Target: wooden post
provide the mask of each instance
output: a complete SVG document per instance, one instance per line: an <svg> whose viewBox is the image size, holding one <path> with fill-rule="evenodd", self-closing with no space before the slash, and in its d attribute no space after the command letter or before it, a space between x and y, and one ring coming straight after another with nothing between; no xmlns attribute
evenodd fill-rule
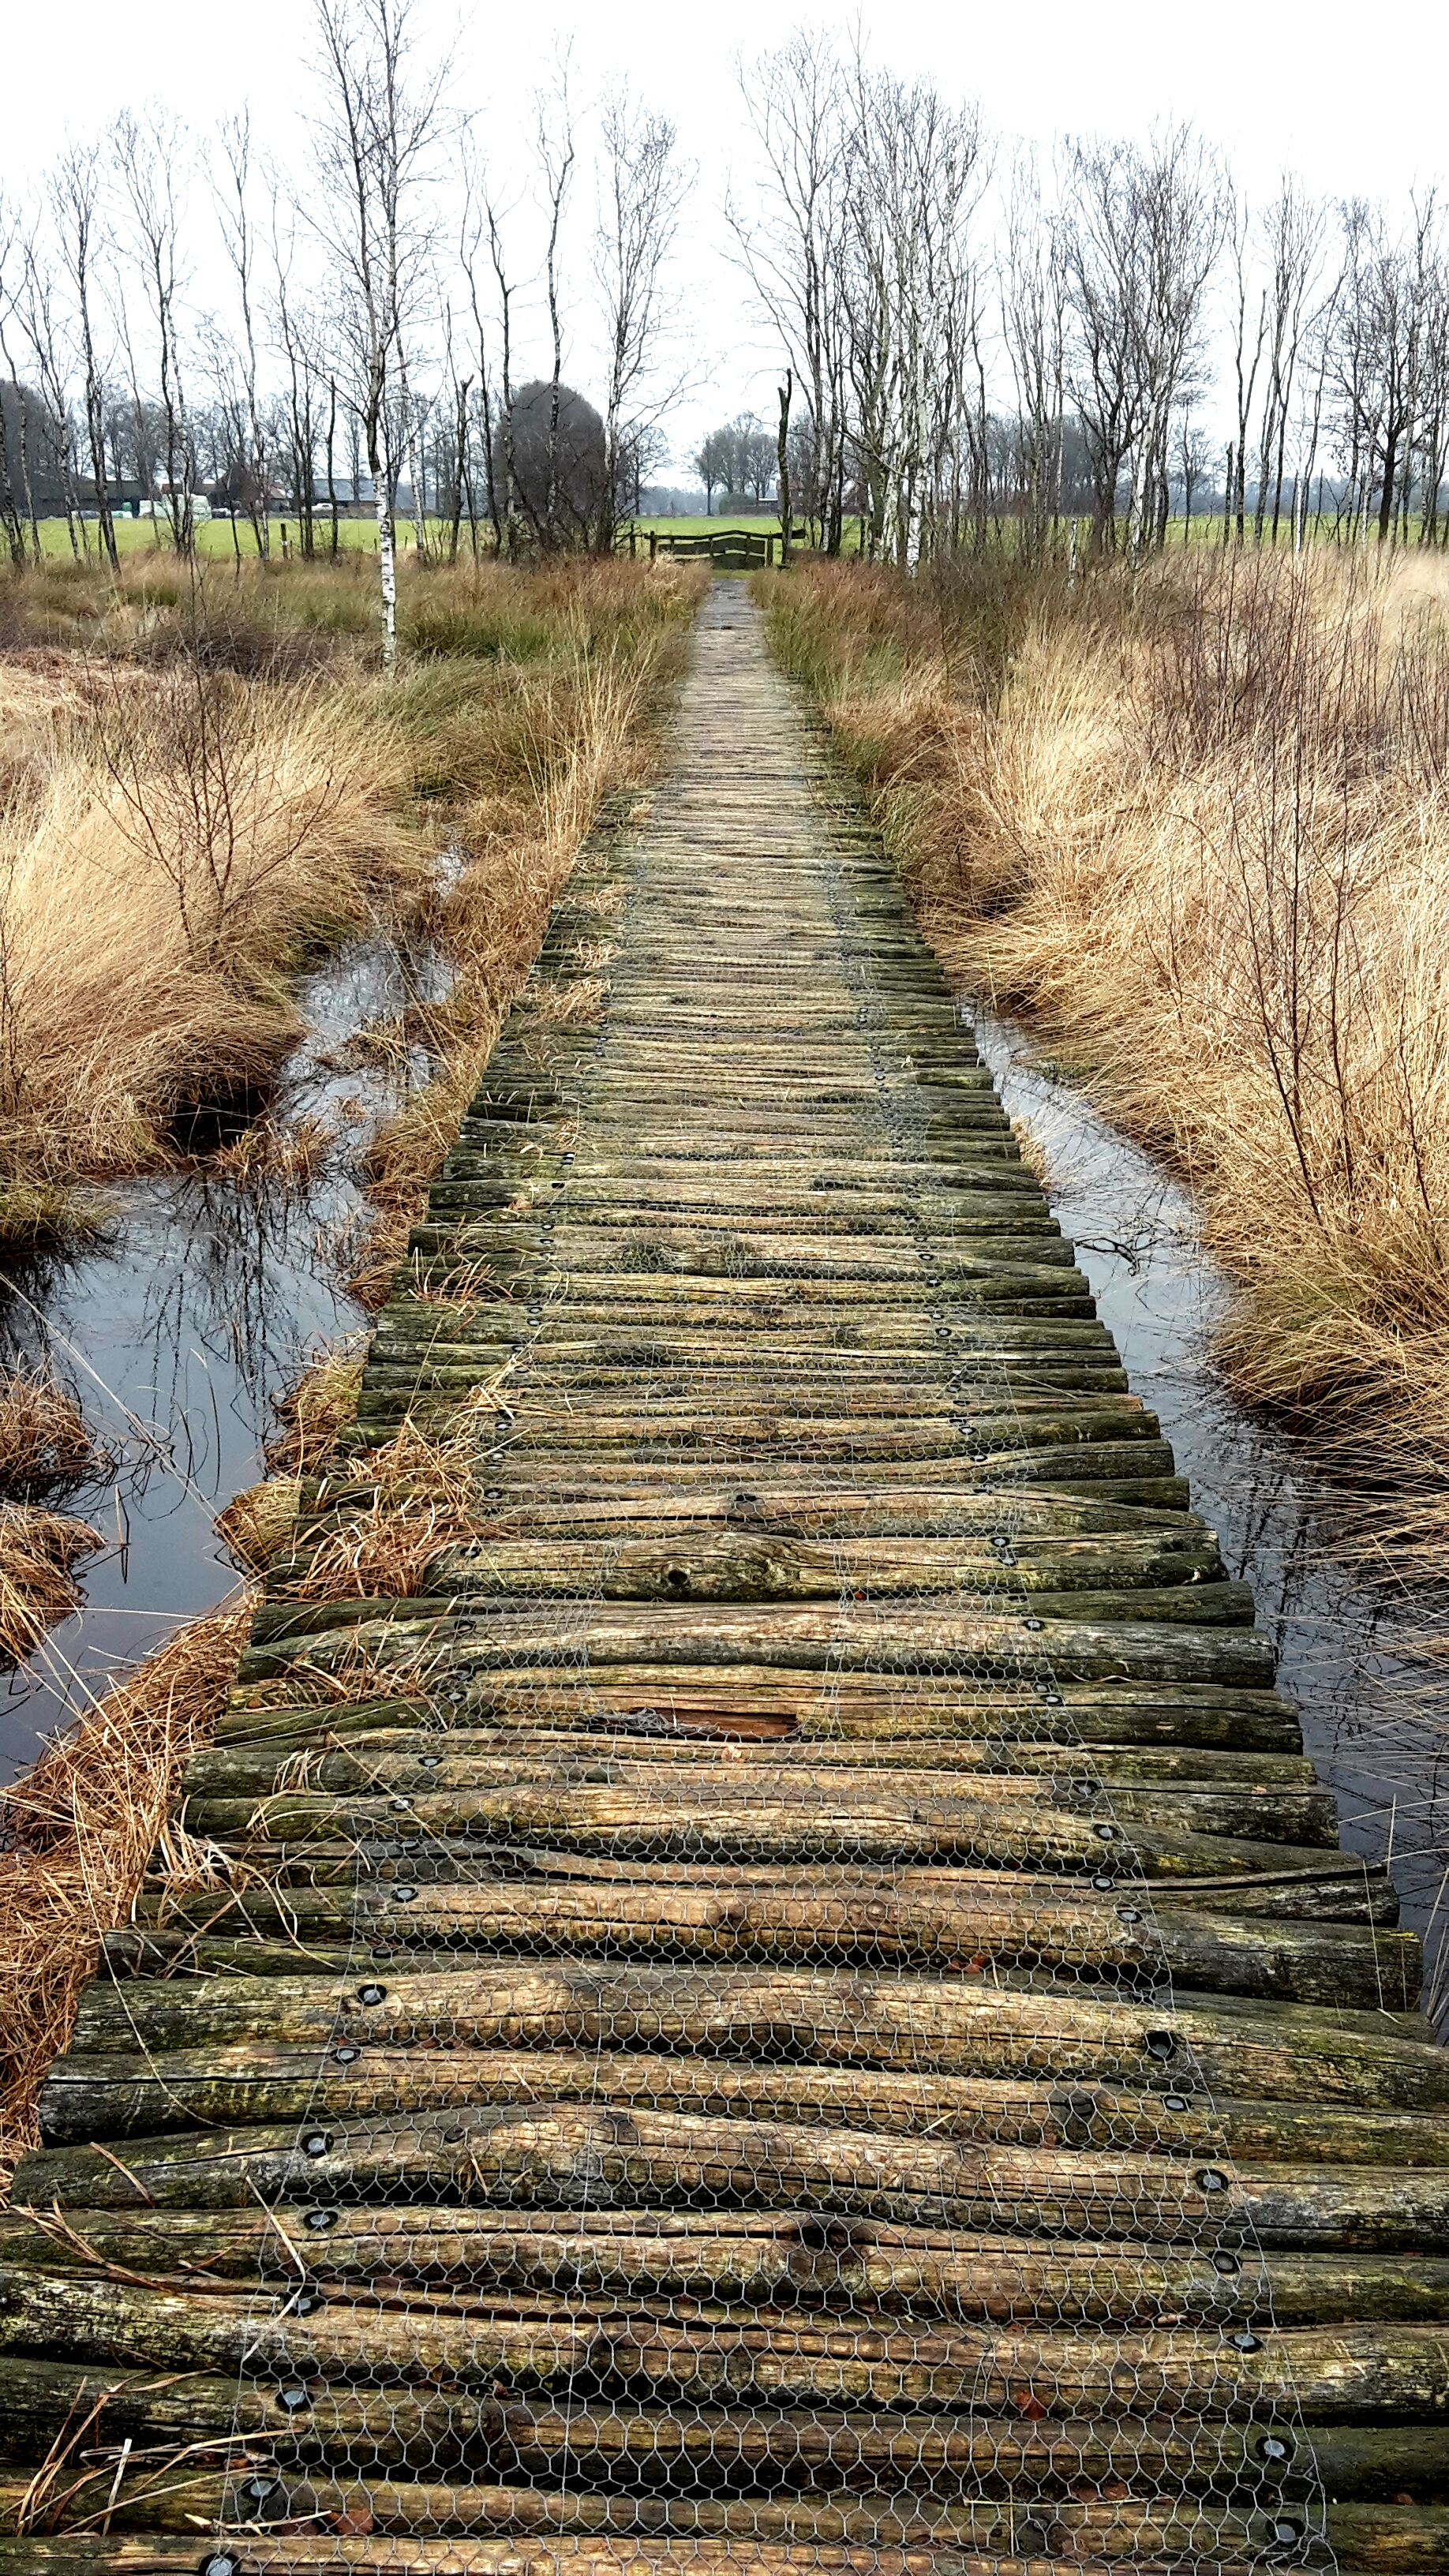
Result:
<svg viewBox="0 0 1449 2576"><path fill-rule="evenodd" d="M631 559L636 558L636 532L631 525L629 532L629 551Z"/></svg>
<svg viewBox="0 0 1449 2576"><path fill-rule="evenodd" d="M290 558L290 547L287 523L282 522L280 527L281 547L284 561Z"/></svg>

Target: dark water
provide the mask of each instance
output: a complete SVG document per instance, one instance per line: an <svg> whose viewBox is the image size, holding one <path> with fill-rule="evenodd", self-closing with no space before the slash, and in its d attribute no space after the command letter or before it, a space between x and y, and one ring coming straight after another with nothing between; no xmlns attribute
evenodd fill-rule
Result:
<svg viewBox="0 0 1449 2576"><path fill-rule="evenodd" d="M1012 1028L972 1012L973 1025L1010 1111L1024 1122L1047 1156L1049 1193L1120 1347L1135 1392L1158 1413L1199 1512L1216 1528L1229 1571L1253 1583L1261 1622L1280 1651L1279 1687L1300 1707L1308 1752L1339 1799L1344 1843L1371 1858L1391 1860L1407 1922L1432 1929L1436 1947L1449 1909L1449 1697L1407 1650L1425 1624L1425 1609L1364 1581L1335 1549L1344 1521L1341 1499L1304 1453L1236 1403L1213 1370L1210 1348L1231 1294L1226 1278L1203 1250L1190 1196L1147 1155L1125 1141L1075 1092L1050 1078Z"/></svg>
<svg viewBox="0 0 1449 2576"><path fill-rule="evenodd" d="M82 1561L83 1609L50 1631L29 1662L0 1681L0 1780L32 1759L39 1740L188 1619L215 1606L239 1578L212 1525L217 1511L262 1472L262 1444L277 1424L272 1400L320 1349L364 1328L365 1316L342 1288L348 1246L365 1221L359 1157L379 1121L429 1068L419 1052L388 1068L341 1069L332 1059L357 1032L446 991L447 971L434 955L379 938L359 941L302 983L296 998L307 1028L271 1114L284 1131L320 1121L330 1141L305 1185L241 1184L199 1172L162 1176L107 1191L116 1216L102 1245L42 1276L0 1282L0 1359L48 1360L78 1397L94 1440L108 1452L109 1471L62 1500L106 1537L106 1553Z"/></svg>

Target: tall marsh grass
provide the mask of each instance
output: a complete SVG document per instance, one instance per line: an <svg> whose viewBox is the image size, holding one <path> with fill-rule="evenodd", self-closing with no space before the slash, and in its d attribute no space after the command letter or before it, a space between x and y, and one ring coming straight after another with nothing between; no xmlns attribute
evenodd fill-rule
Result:
<svg viewBox="0 0 1449 2576"><path fill-rule="evenodd" d="M1412 555L1385 561L1322 551L1301 557L1195 555L1135 574L1109 565L1077 582L969 566L909 585L869 568L817 567L767 589L781 658L812 688L869 790L927 921L982 996L1027 1015L1078 1063L1109 1113L1191 1177L1212 1246L1242 1286L1220 1353L1245 1396L1296 1411L1377 1493L1379 1519L1442 1558L1449 1518L1449 571Z"/></svg>
<svg viewBox="0 0 1449 2576"><path fill-rule="evenodd" d="M404 590L402 629L412 648L399 685L387 686L371 667L371 602L364 565L204 567L195 577L141 558L108 583L96 567L50 565L0 584L0 801L0 1249L27 1250L63 1230L69 1184L162 1166L183 1151L194 1104L259 1099L299 1032L289 985L297 966L362 925L409 912L457 944L464 972L455 1008L427 1034L435 1052L475 1059L512 974L526 967L547 903L604 786L627 772L641 713L693 591L687 578L607 562L419 569ZM435 855L447 843L462 855L462 871L442 907Z"/></svg>

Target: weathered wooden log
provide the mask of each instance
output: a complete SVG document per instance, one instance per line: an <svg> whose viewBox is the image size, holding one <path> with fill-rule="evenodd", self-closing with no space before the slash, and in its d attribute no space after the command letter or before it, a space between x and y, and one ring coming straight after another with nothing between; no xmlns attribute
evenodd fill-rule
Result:
<svg viewBox="0 0 1449 2576"><path fill-rule="evenodd" d="M548 2049L544 2051L389 2047L376 2056L350 2032L338 2044L360 2047L357 2059L315 2049L214 2043L198 2069L173 2055L154 2085L174 2084L174 2099L147 2090L153 2073L127 2054L104 2066L98 2053L79 2053L56 2060L42 2107L66 2136L64 2102L75 2100L72 2128L81 2136L158 2128L196 2091L199 2116L267 2118L325 2102L340 2115L365 2107L599 2098L613 2102L879 2128L896 2133L1213 2155L1223 2143L1236 2159L1391 2164L1435 2169L1449 2163L1449 2135L1431 2114L1368 2112L1294 2102L1133 2089L1130 2077L1087 2085L832 2065ZM207 1931L196 1937L195 1967L202 1972L291 1975L306 1967L346 1978L352 1954L299 1947L294 1926L257 1958L255 1939L228 1944ZM135 1938L143 1968L152 1936L138 1933ZM170 1954L155 1963L170 1974L179 1962Z"/></svg>
<svg viewBox="0 0 1449 2576"><path fill-rule="evenodd" d="M685 2048L724 2055L784 2052L817 2060L1008 2077L1030 2073L1065 2083L1123 2080L1127 2070L1192 2082L1236 2096L1426 2111L1449 2101L1449 2060L1417 2018L1228 1997L1143 2000L981 1985L974 1979L642 1964L501 1959L482 1963L398 1961L385 1987L337 1985L331 1978L160 1979L89 1988L76 2025L74 2051L219 2046L251 2037L324 2047L341 2031L373 2047L447 2038L455 2045Z"/></svg>
<svg viewBox="0 0 1449 2576"><path fill-rule="evenodd" d="M769 1719L822 1746L856 1747L1028 1742L1049 1725L1069 1742L1095 1748L1156 1744L1300 1751L1302 1734L1291 1706L1271 1692L1208 1685L1048 1684L1028 1679L933 1685L928 1696L867 1674L798 1675L770 1666L660 1668L626 1663L587 1675L532 1666L499 1667L468 1684L457 1702L449 1694L460 1686L441 1670L434 1700L341 1702L314 1689L306 1703L290 1700L263 1682L238 1685L217 1723L216 1742L228 1745L299 1734L319 1743L401 1712L400 1723L476 1723L524 1728L630 1725L647 1711L658 1729L687 1724L715 1725L723 1733L744 1720ZM1364 1863L1370 1877L1384 1876L1380 1865Z"/></svg>
<svg viewBox="0 0 1449 2576"><path fill-rule="evenodd" d="M637 1954L660 1950L700 1959L745 1958L936 1962L979 1976L991 1966L1072 1968L1105 1978L1162 1972L1191 1989L1406 2011L1418 2002L1423 1964L1418 1935L1368 1927L1274 1923L1166 1909L1156 1918L1144 1904L1012 1899L1011 1891L897 1891L884 1882L869 1890L708 1890L639 1881L431 1888L421 1902L434 1935L519 1948L609 1950ZM303 1900L295 1908L299 1935L315 1937L324 1912Z"/></svg>
<svg viewBox="0 0 1449 2576"><path fill-rule="evenodd" d="M1357 2576L1358 2570L1406 2571L1441 2571L1449 2567L1449 2511L1442 2502L1437 2508L1403 2504L1401 2497L1391 2505L1333 2502L1325 2517L1325 2531L1343 2576ZM1412 2487L1415 2481L1411 2474L1405 2482ZM1346 2492L1340 2485L1336 2497Z"/></svg>
<svg viewBox="0 0 1449 2576"><path fill-rule="evenodd" d="M1241 1624L1252 1623L1251 1587L1225 1584L1216 1539L1166 1527L1158 1534L1075 1539L1018 1532L994 1550L988 1540L850 1539L841 1544L737 1532L712 1538L683 1529L661 1539L641 1538L610 1546L606 1562L592 1541L484 1539L449 1548L435 1558L430 1577L435 1589L544 1594L591 1592L603 1598L674 1599L839 1598L843 1590L867 1588L873 1598L964 1589L1008 1595L1091 1590L1098 1605L1124 1591L1190 1588L1204 1601L1230 1600Z"/></svg>
<svg viewBox="0 0 1449 2576"><path fill-rule="evenodd" d="M1007 2564L1024 2549L1078 2566L1107 2565L1126 2558L1198 2570L1209 2547L1214 2567L1289 2562L1282 2535L1308 2528L1290 2503L1249 2499L1236 2508L1124 2499L1118 2510L1080 2500L1093 2468L1106 2480L1128 2465L1127 2445L1089 2434L1038 2445L1047 2472L1012 2503L952 2502L923 2493L729 2496L601 2493L421 2479L399 2482L281 2470L275 2461L250 2469L242 2453L234 2479L207 2468L154 2473L131 2504L124 2482L107 2511L114 2476L109 2462L70 2482L66 2502L53 2512L43 2563L56 2567L57 2533L76 2521L104 2519L110 2531L178 2532L215 2524L222 2535L211 2552L266 2550L266 2530L351 2530L400 2537L386 2563L404 2564L420 2530L469 2538L617 2535L621 2541L667 2534L676 2546L720 2538L743 2550L782 2544L828 2550L948 2551L956 2565L962 2552L990 2552L993 2564ZM1330 2508L1323 2525L1340 2567L1432 2567L1445 2564L1449 2516L1426 2509ZM0 2482L0 2531L26 2508L26 2487L14 2480ZM1068 2460L1075 2466L1078 2497L1062 2503ZM1175 2462L1159 2472L1176 2498ZM1007 2435L1007 2457L1025 2447ZM1167 2449L1158 2439L1148 2445L1154 2458Z"/></svg>
<svg viewBox="0 0 1449 2576"><path fill-rule="evenodd" d="M932 1240L1030 1241L1034 1249L1018 1256L1071 1263L1070 1248L1062 1245L1060 1224L1041 1199L1022 1189L976 1186L817 1192L742 1180L722 1205L718 1180L643 1182L634 1176L589 1183L572 1173L503 1173L489 1156L454 1152L428 1194L432 1213L494 1211L500 1224L527 1224L534 1214L547 1215L565 1229L598 1227L632 1236L664 1225L687 1225L691 1237L743 1230L752 1238L762 1233L820 1241L822 1223L829 1221L831 1242L894 1237L902 1248L923 1224Z"/></svg>
<svg viewBox="0 0 1449 2576"><path fill-rule="evenodd" d="M0 2347L41 2343L57 2357L216 2370L246 2364L255 2376L336 2379L385 2373L407 2384L441 2373L454 2382L547 2390L577 2384L702 2403L753 2396L768 2403L1032 2411L1060 2415L1163 2412L1233 2418L1285 2401L1311 2421L1436 2415L1449 2403L1449 2350L1441 2329L1401 2321L1225 2334L1221 2327L1115 2331L1111 2337L957 2324L929 2331L865 2313L819 2322L789 2309L694 2319L557 2302L444 2305L422 2295L402 2308L337 2294L299 2301L290 2288L272 2299L230 2289L182 2294L92 2274L87 2278L0 2265Z"/></svg>
<svg viewBox="0 0 1449 2576"><path fill-rule="evenodd" d="M520 1857L552 1869L578 1856L667 1864L682 1860L707 1869L835 1863L844 1868L952 1864L1028 1870L1031 1874L1089 1877L1102 1888L1139 1875L1150 1880L1199 1879L1230 1873L1256 1878L1296 1871L1313 1883L1328 1845L1249 1839L1224 1832L1210 1813L1203 1832L1122 1822L1093 1826L1088 1840L1070 1799L1058 1810L1026 1800L957 1805L933 1823L874 1803L838 1831L799 1798L765 1813L744 1803L726 1811L697 1802L686 1817L645 1792L625 1812L612 1792L578 1789L566 1796L496 1790L470 1802L467 1822L449 1833L436 1826L426 1844L434 1866L417 1863L411 1883L475 1878L480 1862L514 1867ZM355 1818L356 1832L327 1831L283 1842L250 1831L229 1855L234 1862L270 1875L249 1880L251 1916L259 1926L288 1916L293 1891L346 1884L363 1872L365 1909L418 1903L393 1891L399 1842L381 1837L379 1811L370 1807ZM221 1898L159 1891L168 1920L208 1920ZM157 1899L147 1892L139 1901L137 1920L152 1921ZM397 1914L389 1936L414 1938Z"/></svg>
<svg viewBox="0 0 1449 2576"><path fill-rule="evenodd" d="M1270 1642L1256 1630L1195 1630L1171 1623L1052 1620L1049 1637L1026 1624L1033 1611L1009 1618L933 1600L902 1609L865 1603L845 1627L831 1612L802 1605L591 1605L588 1634L590 1665L631 1664L712 1666L773 1665L786 1669L971 1674L1038 1666L1055 1680L1162 1681L1263 1689L1273 1680L1274 1656ZM239 1672L248 1681L286 1670L288 1645L303 1639L313 1663L326 1631L347 1631L386 1653L388 1636L408 1647L458 1645L479 1671L558 1653L562 1630L543 1613L471 1607L460 1613L446 1600L264 1606Z"/></svg>
<svg viewBox="0 0 1449 2576"><path fill-rule="evenodd" d="M779 2482L828 2495L840 2479L879 2478L893 2495L939 2493L941 2483L1052 2493L1085 2479L1095 2485L1137 2463L1136 2475L1194 2491L1244 2482L1262 2492L1267 2470L1294 2492L1311 2459L1329 2492L1340 2497L1391 2495L1407 2487L1426 2501L1449 2490L1449 2434L1442 2424L1316 2424L1307 2431L1274 2425L1282 2462L1261 2459L1262 2428L1220 2424L1205 2444L1194 2427L1128 2417L1095 2421L756 2409L691 2408L677 2412L575 2403L565 2409L405 2387L370 2389L313 2384L305 2405L280 2411L272 2387L242 2377L131 2371L0 2355L0 2401L11 2433L44 2453L57 2423L94 2411L100 2440L175 2443L210 2436L251 2445L264 2470L332 2459L357 2470L415 2463L425 2477L451 2456L486 2463L495 2476L608 2480L623 2502L667 2485L702 2493L746 2477L762 2505Z"/></svg>
<svg viewBox="0 0 1449 2576"><path fill-rule="evenodd" d="M67 2479L62 2502L46 2514L51 2534L104 2520L110 2531L168 2533L215 2526L213 2553L224 2550L239 2526L255 2547L257 2531L365 2529L374 2534L536 2535L727 2536L743 2544L776 2542L933 2547L989 2547L1003 2539L1014 2517L979 2500L965 2505L909 2495L712 2496L598 2492L465 2482L449 2485L431 2477L397 2482L299 2469L287 2474L275 2459L256 2464L239 2444L233 2474L192 2466L123 2481L110 2502L115 2472L109 2461ZM29 2500L29 2481L0 2474L0 2535L13 2531ZM1208 2525L1221 2544L1227 2524L1219 2511ZM1081 2479L1083 2444L1072 2451Z"/></svg>
<svg viewBox="0 0 1449 2576"><path fill-rule="evenodd" d="M790 2576L821 2565L818 2546L731 2540L639 2540L551 2535L530 2540L481 2540L471 2535L444 2540L378 2535L332 2537L304 2531L286 2541L286 2563L300 2571L387 2568L397 2576L566 2576L624 2576L624 2568L692 2576L698 2567L727 2576ZM39 2576L80 2576L94 2568L113 2568L117 2576L166 2576L175 2568L196 2569L196 2538L115 2534L105 2540L76 2536L0 2544L0 2569L26 2565ZM827 2561L844 2576L932 2576L933 2548L880 2548L834 2549ZM276 2537L236 2530L203 2558L207 2576L264 2576L276 2566ZM1041 2576L1045 2562L1033 2531L1017 2553L950 2548L954 2576ZM1248 2576L1250 2549L1215 2554L1211 2566L1223 2576ZM1299 2560L1281 2552L1281 2563L1291 2576ZM1096 2554L1074 2566L1107 2566ZM1156 2554L1151 2566L1171 2564Z"/></svg>
<svg viewBox="0 0 1449 2576"><path fill-rule="evenodd" d="M749 1777L696 1765L674 1773L603 1756L602 1747L591 1761L573 1765L499 1755L474 1759L456 1786L418 1789L406 1802L411 1831L435 1836L510 1835L598 1847L679 1849L682 1839L700 1853L901 1854L1089 1868L1105 1849L1147 1835L1261 1840L1301 1848L1336 1844L1336 1811L1330 1793L1259 1785L1234 1793L1216 1787L1099 1791L1090 1778L1043 1780L980 1773L965 1793L950 1797L940 1773L881 1772L848 1782L760 1768ZM258 1833L275 1842L366 1840L377 1832L381 1814L366 1800L281 1790L261 1802L209 1796L189 1802L190 1829L217 1839Z"/></svg>
<svg viewBox="0 0 1449 2576"><path fill-rule="evenodd" d="M937 1737L838 1740L774 1730L762 1713L757 1734L744 1733L746 1711L738 1712L735 1737L725 1736L726 1712L719 1709L720 1735L639 1731L603 1712L593 1727L569 1726L562 1710L556 1724L529 1727L521 1710L513 1726L375 1726L364 1740L329 1749L330 1730L323 1725L300 1739L312 1748L305 1784L330 1791L367 1786L388 1792L455 1784L470 1776L473 1762L512 1750L520 1761L646 1761L661 1778L718 1766L721 1742L731 1742L744 1768L747 1746L768 1747L770 1773L839 1783L876 1773L934 1775L1009 1772L1019 1777L1073 1774L1102 1785L1161 1787L1173 1782L1200 1787L1313 1786L1313 1766L1301 1755L1177 1745L1087 1747L1044 1735L1037 1741L1008 1732L980 1740ZM188 1761L183 1786L193 1796L275 1789L294 1752L264 1739L202 1749Z"/></svg>
<svg viewBox="0 0 1449 2576"><path fill-rule="evenodd" d="M346 2187L436 2189L453 2174L465 2189L472 2170L444 2119L498 2105L568 2102L697 2111L993 2142L1232 2157L1238 2162L1410 2167L1435 2175L1449 2162L1449 2145L1429 2115L1357 2112L1278 2102L1153 2096L1102 2085L1076 2087L932 2076L902 2078L861 2069L848 2079L810 2068L654 2058L642 2051L592 2057L582 2052L487 2051L436 2044L360 2050L356 2059L258 2040L195 2052L72 2056L55 2061L42 2101L42 2130L56 2149L25 2187L89 2202L113 2192L105 2162L70 2161L64 2139L137 2137L128 2166L151 2174L147 2188L165 2205L244 2190L233 2175L191 2181L174 2170L163 2126L187 2119L253 2123L233 2150L260 2179L299 2188L318 2179L312 2166L298 2179L294 2124L310 2115L333 2124L413 2118L432 2122L422 2152L414 2135L347 2133ZM1311 2242L1408 2248L1439 2245L1439 2183L1407 2185L1391 2171L1377 2181L1334 2173L1312 2196ZM1303 2210L1291 2192L1280 2204L1285 2243ZM202 2142L192 2136L186 2147L193 2166L204 2161Z"/></svg>
<svg viewBox="0 0 1449 2576"><path fill-rule="evenodd" d="M1449 2284L1449 2257L1271 2252L1219 2270L1206 2252L1139 2245L1125 2259L1121 2248L970 2238L814 2217L620 2211L579 2216L544 2210L518 2219L486 2208L431 2206L340 2207L325 2238L311 2240L302 2203L272 2213L175 2209L84 2215L62 2236L53 2220L0 2212L0 2261L83 2278L95 2268L159 2289L209 2291L230 2278L296 2288L296 2242L306 2239L309 2278L317 2284L425 2283L460 2294L522 2290L549 2296L657 2298L1011 2321L1052 2313L1057 2319L1151 2325L1218 2321L1231 2328L1328 2322L1441 2319Z"/></svg>

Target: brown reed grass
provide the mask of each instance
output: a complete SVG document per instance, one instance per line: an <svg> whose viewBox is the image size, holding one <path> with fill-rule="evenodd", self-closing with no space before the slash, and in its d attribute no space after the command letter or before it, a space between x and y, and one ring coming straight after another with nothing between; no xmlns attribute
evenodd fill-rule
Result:
<svg viewBox="0 0 1449 2576"><path fill-rule="evenodd" d="M1209 1244L1240 1285L1219 1354L1244 1396L1298 1413L1346 1475L1383 1488L1368 1508L1380 1527L1420 1542L1437 1569L1449 1530L1449 1009L1449 577L1442 562L1322 550L1302 558L1198 553L1136 572L1108 565L1068 589L1061 573L964 567L909 584L871 567L813 567L770 589L774 639L787 665L812 688L868 791L929 928L971 991L1029 1020L1080 1065L1106 1112L1186 1173L1198 1195Z"/></svg>
<svg viewBox="0 0 1449 2576"><path fill-rule="evenodd" d="M0 1495L13 1501L27 1501L61 1486L72 1485L99 1471L103 1463L73 1394L46 1367L16 1371L0 1382Z"/></svg>
<svg viewBox="0 0 1449 2576"><path fill-rule="evenodd" d="M103 1935L125 1922L154 1851L156 1871L180 1885L206 1871L207 1858L168 1822L188 1753L206 1741L220 1712L252 1614L248 1597L183 1630L129 1678L104 1696L4 1796L8 1846L0 1852L0 2164L8 2174L18 2156L37 2142L36 2100L48 2064L67 2045L79 1997L96 1967Z"/></svg>
<svg viewBox="0 0 1449 2576"><path fill-rule="evenodd" d="M84 1521L46 1506L44 1499L95 1474L106 1464L92 1441L76 1400L46 1367L0 1379L0 1661L18 1662L35 1648L50 1623L76 1609L81 1599L73 1570L80 1558L104 1546L103 1538Z"/></svg>
<svg viewBox="0 0 1449 2576"><path fill-rule="evenodd" d="M370 670L371 604L359 565L199 567L194 578L144 556L109 582L97 566L45 567L7 583L3 604L13 650L0 656L0 1246L42 1248L86 1215L63 1196L81 1178L153 1169L179 1158L193 1105L263 1098L298 1031L289 982L298 964L373 920L428 919L463 967L452 1001L408 1034L448 1064L477 1065L532 951L553 890L604 788L632 774L640 712L665 670L697 583L668 569L573 561L520 570L493 563L410 573L402 626L414 649L396 686ZM415 1110L379 1160L399 1167L382 1192L400 1203L433 1153L464 1070L437 1104ZM460 844L464 865L445 894L432 860L445 839Z"/></svg>
<svg viewBox="0 0 1449 2576"><path fill-rule="evenodd" d="M269 1595L306 1600L413 1598L427 1589L430 1567L444 1548L474 1533L480 1509L476 1491L479 1429L507 1410L506 1368L472 1390L441 1422L405 1418L392 1438L361 1454L341 1451L339 1438L347 1419L331 1412L331 1387L321 1401L303 1398L310 1426L318 1424L324 1402L335 1428L329 1445L309 1429L306 1476L272 1477L237 1496L218 1519L217 1529L246 1568L267 1574ZM316 1516L309 1529L298 1525L310 1496ZM287 1401L294 1419L300 1389ZM318 1470L325 1470L325 1486L319 1491Z"/></svg>
<svg viewBox="0 0 1449 2576"><path fill-rule="evenodd" d="M0 1501L0 1660L19 1662L35 1648L52 1622L75 1611L82 1597L72 1571L78 1559L103 1547L103 1538L86 1522L39 1506Z"/></svg>

